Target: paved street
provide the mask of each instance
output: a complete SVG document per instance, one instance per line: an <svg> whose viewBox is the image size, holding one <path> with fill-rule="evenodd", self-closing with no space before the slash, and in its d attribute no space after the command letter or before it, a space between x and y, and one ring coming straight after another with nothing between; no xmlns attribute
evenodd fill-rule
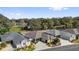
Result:
<svg viewBox="0 0 79 59"><path fill-rule="evenodd" d="M55 48L51 48L43 50L40 51L79 51L79 45L66 45L68 46L63 46Z"/></svg>

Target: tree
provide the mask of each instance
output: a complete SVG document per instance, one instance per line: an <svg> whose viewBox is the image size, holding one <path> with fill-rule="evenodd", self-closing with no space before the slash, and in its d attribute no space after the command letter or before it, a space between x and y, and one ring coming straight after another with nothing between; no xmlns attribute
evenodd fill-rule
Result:
<svg viewBox="0 0 79 59"><path fill-rule="evenodd" d="M10 24L10 23L9 19L1 14L0 15L0 34L5 34L3 33L8 32L10 27L9 28Z"/></svg>
<svg viewBox="0 0 79 59"><path fill-rule="evenodd" d="M7 32L9 31L9 29L5 27L0 27L0 34L2 35Z"/></svg>
<svg viewBox="0 0 79 59"><path fill-rule="evenodd" d="M48 27L49 29L53 29L54 23L52 19L48 19Z"/></svg>
<svg viewBox="0 0 79 59"><path fill-rule="evenodd" d="M41 22L42 29L46 30L47 28L48 30L48 24L46 19L41 20L42 24Z"/></svg>

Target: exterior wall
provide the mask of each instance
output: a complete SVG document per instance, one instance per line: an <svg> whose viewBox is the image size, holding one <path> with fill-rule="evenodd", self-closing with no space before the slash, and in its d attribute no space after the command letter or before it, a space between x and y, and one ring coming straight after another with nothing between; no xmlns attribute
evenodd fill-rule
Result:
<svg viewBox="0 0 79 59"><path fill-rule="evenodd" d="M53 39L57 38L52 35L46 34L43 33L42 37L42 41L44 41L44 42L49 39Z"/></svg>
<svg viewBox="0 0 79 59"><path fill-rule="evenodd" d="M25 47L27 42L27 40L23 40L21 43L21 47Z"/></svg>
<svg viewBox="0 0 79 59"><path fill-rule="evenodd" d="M32 43L30 41L26 43L26 46L28 46Z"/></svg>
<svg viewBox="0 0 79 59"><path fill-rule="evenodd" d="M21 47L29 46L31 43L31 41L23 40L21 43Z"/></svg>
<svg viewBox="0 0 79 59"><path fill-rule="evenodd" d="M19 44L15 47L18 48L22 48L21 44Z"/></svg>
<svg viewBox="0 0 79 59"><path fill-rule="evenodd" d="M48 35L43 33L42 36L42 41L46 42L44 41L48 40Z"/></svg>
<svg viewBox="0 0 79 59"><path fill-rule="evenodd" d="M30 44L30 40L28 43L26 40L23 40L21 43L21 44L16 45L16 48L21 48L27 46L31 45Z"/></svg>
<svg viewBox="0 0 79 59"><path fill-rule="evenodd" d="M70 41L71 41L76 39L76 35L72 35L72 38L71 36Z"/></svg>
<svg viewBox="0 0 79 59"><path fill-rule="evenodd" d="M54 36L56 36L60 35L60 31L58 30L49 30L49 32L48 33Z"/></svg>
<svg viewBox="0 0 79 59"><path fill-rule="evenodd" d="M61 38L68 40L70 40L70 41L75 39L77 37L75 36L77 35L73 34L67 32L61 31L60 34Z"/></svg>
<svg viewBox="0 0 79 59"><path fill-rule="evenodd" d="M55 30L55 36L56 36L60 35L60 31L59 30Z"/></svg>
<svg viewBox="0 0 79 59"><path fill-rule="evenodd" d="M30 40L28 43L27 40L23 40L21 43L16 46L16 48L21 48L27 46L31 45L30 44Z"/></svg>

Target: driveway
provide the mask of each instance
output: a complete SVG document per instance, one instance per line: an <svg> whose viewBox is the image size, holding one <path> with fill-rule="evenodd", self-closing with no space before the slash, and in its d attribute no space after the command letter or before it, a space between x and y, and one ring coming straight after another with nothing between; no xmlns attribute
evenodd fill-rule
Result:
<svg viewBox="0 0 79 59"><path fill-rule="evenodd" d="M57 46L50 48L42 50L40 51L79 51L79 45L72 43L70 41L62 39L63 38L59 38L61 43L61 45L59 46Z"/></svg>
<svg viewBox="0 0 79 59"><path fill-rule="evenodd" d="M71 45L74 44L69 41L61 38L59 38L61 43L61 46L70 45Z"/></svg>
<svg viewBox="0 0 79 59"><path fill-rule="evenodd" d="M74 44L72 43L67 40L66 40L59 38L61 43L61 45L53 47L49 47L44 43L40 41L36 44L36 48L35 51L40 50L49 49L53 48L51 49L63 46L72 45Z"/></svg>
<svg viewBox="0 0 79 59"><path fill-rule="evenodd" d="M49 47L44 43L40 41L36 44L36 48L35 51L40 50L51 48Z"/></svg>

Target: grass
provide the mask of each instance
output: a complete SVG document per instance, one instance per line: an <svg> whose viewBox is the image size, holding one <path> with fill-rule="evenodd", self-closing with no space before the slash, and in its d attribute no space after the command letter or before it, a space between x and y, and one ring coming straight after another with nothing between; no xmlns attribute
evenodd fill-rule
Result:
<svg viewBox="0 0 79 59"><path fill-rule="evenodd" d="M21 30L21 28L19 27L13 27L8 31L13 32L20 32Z"/></svg>
<svg viewBox="0 0 79 59"><path fill-rule="evenodd" d="M73 43L78 43L79 45L79 39L76 39L71 42Z"/></svg>
<svg viewBox="0 0 79 59"><path fill-rule="evenodd" d="M7 44L5 43L1 43L0 46L0 50L1 50L7 46Z"/></svg>
<svg viewBox="0 0 79 59"><path fill-rule="evenodd" d="M33 43L25 49L27 50L25 51L33 51L35 48L35 44Z"/></svg>
<svg viewBox="0 0 79 59"><path fill-rule="evenodd" d="M53 40L49 39L47 42L47 45L50 47L57 46L61 44L59 39L54 39L56 40L51 39Z"/></svg>

